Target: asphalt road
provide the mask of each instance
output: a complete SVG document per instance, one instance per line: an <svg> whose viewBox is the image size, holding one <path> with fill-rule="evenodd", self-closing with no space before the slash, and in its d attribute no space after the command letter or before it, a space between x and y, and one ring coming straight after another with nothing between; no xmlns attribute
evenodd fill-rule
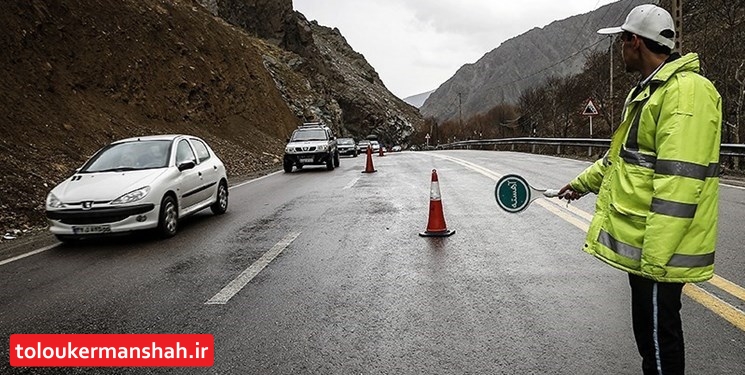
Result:
<svg viewBox="0 0 745 375"><path fill-rule="evenodd" d="M1 374L91 373L330 374L639 374L640 364L631 329L627 276L580 251L595 199L590 195L569 206L555 200L538 200L520 215L500 212L492 195L496 179L507 173L520 173L535 187L559 188L589 164L585 162L518 153L477 151L397 152L373 159L377 173L363 174L365 157L343 158L335 171L309 167L291 174L279 173L231 187L229 213L215 217L207 211L185 221L176 237L162 241L147 235L120 237L73 246L56 246L36 254L0 264ZM720 231L716 271L718 281L686 289L683 305L688 374L745 374L745 264L743 223L745 188L721 186ZM10 368L7 340L12 333L209 333L215 337L215 364L210 368L131 368L68 369ZM427 227L431 169L437 169L447 225L457 233L447 238L422 238L417 235ZM230 286L246 269L266 261L269 253L278 255L246 285Z"/></svg>

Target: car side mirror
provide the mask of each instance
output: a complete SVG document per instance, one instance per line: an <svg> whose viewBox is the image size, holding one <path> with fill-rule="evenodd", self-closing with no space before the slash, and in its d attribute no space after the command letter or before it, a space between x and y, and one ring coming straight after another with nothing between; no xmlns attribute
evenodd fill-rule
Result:
<svg viewBox="0 0 745 375"><path fill-rule="evenodd" d="M288 138L286 138L286 143L289 143L290 141L290 139Z"/></svg>
<svg viewBox="0 0 745 375"><path fill-rule="evenodd" d="M185 171L183 170L193 169L196 165L194 161L189 161L179 164L177 168L181 172Z"/></svg>

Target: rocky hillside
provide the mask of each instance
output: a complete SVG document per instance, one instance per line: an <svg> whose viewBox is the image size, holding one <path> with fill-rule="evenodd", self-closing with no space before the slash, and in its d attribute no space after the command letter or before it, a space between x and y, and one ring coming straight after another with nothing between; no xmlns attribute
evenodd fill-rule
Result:
<svg viewBox="0 0 745 375"><path fill-rule="evenodd" d="M535 28L521 35L507 41L485 55L475 63L464 65L447 81L431 94L420 109L421 113L426 117L434 117L440 122L459 118L459 105L464 119L487 111L502 103L514 104L524 91L544 82L550 76L562 77L582 71L588 51L608 50L608 38L595 33L599 28L622 24L629 10L638 4L654 2L647 0L623 0L602 7L592 12L554 22L542 28Z"/></svg>
<svg viewBox="0 0 745 375"><path fill-rule="evenodd" d="M266 67L271 71L279 89L296 116L308 119L323 119L343 135L361 138L374 133L385 143L398 143L407 138L423 120L417 109L399 99L384 86L377 73L362 55L353 50L338 29L323 26L314 21L308 21L301 13L292 11L292 0L202 0L203 4L213 12L232 24L242 28L266 41L261 48Z"/></svg>
<svg viewBox="0 0 745 375"><path fill-rule="evenodd" d="M97 149L114 140L131 136L164 133L191 133L205 138L226 163L232 177L279 169L284 140L299 123L310 117L329 119L340 132L358 135L383 130L402 137L422 119L414 109L393 97L382 84L372 68L345 43L339 32L312 24L292 10L290 1L246 0L93 0L9 0L0 14L0 43L3 78L0 82L0 124L6 133L0 140L0 231L44 226L43 207L46 193ZM309 57L302 54L317 51Z"/></svg>

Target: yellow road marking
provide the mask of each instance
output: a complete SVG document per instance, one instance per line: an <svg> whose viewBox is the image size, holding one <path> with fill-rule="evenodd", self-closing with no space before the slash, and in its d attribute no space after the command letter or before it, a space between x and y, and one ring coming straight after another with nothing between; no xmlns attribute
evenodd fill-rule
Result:
<svg viewBox="0 0 745 375"><path fill-rule="evenodd" d="M745 288L742 287L736 284L717 275L714 275L712 279L708 281L711 284L738 298L743 301L745 301Z"/></svg>
<svg viewBox="0 0 745 375"><path fill-rule="evenodd" d="M543 198L534 202L547 210L552 213L556 215L585 232L589 231L589 224L575 217L570 215L563 211L561 206L557 206L550 204L548 199Z"/></svg>
<svg viewBox="0 0 745 375"><path fill-rule="evenodd" d="M684 294L726 320L741 330L745 332L745 312L735 307L693 284L687 284L684 288ZM567 210L591 223L593 215L574 206L564 207L558 202L550 199L540 198L535 203L585 232L589 231L589 225L566 212ZM745 301L745 289L736 284L715 274L709 283L742 300ZM502 176L486 168L464 160L444 155L432 155L461 165L497 181Z"/></svg>
<svg viewBox="0 0 745 375"><path fill-rule="evenodd" d="M558 206L563 210L568 210L578 216L590 222L592 221L593 215L577 207L570 204L568 205L562 205L561 201L552 199L548 199L547 201Z"/></svg>
<svg viewBox="0 0 745 375"><path fill-rule="evenodd" d="M726 320L741 330L745 332L745 312L738 309L725 302L701 288L693 284L686 284L684 288L684 294Z"/></svg>

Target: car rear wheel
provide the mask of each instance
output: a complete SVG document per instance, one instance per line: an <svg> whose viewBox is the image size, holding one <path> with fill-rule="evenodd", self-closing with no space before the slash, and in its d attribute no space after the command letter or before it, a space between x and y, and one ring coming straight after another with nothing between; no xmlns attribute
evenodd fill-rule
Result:
<svg viewBox="0 0 745 375"><path fill-rule="evenodd" d="M225 213L228 207L228 190L227 186L225 182L220 182L217 192L217 196L216 201L212 204L210 208L212 212L216 215L220 215Z"/></svg>
<svg viewBox="0 0 745 375"><path fill-rule="evenodd" d="M173 237L176 233L178 228L178 211L175 199L169 195L164 197L161 203L158 225L158 230L160 235L165 238Z"/></svg>
<svg viewBox="0 0 745 375"><path fill-rule="evenodd" d="M335 152L334 155L333 160L334 158L334 167L339 167L340 165L339 153L337 152Z"/></svg>

